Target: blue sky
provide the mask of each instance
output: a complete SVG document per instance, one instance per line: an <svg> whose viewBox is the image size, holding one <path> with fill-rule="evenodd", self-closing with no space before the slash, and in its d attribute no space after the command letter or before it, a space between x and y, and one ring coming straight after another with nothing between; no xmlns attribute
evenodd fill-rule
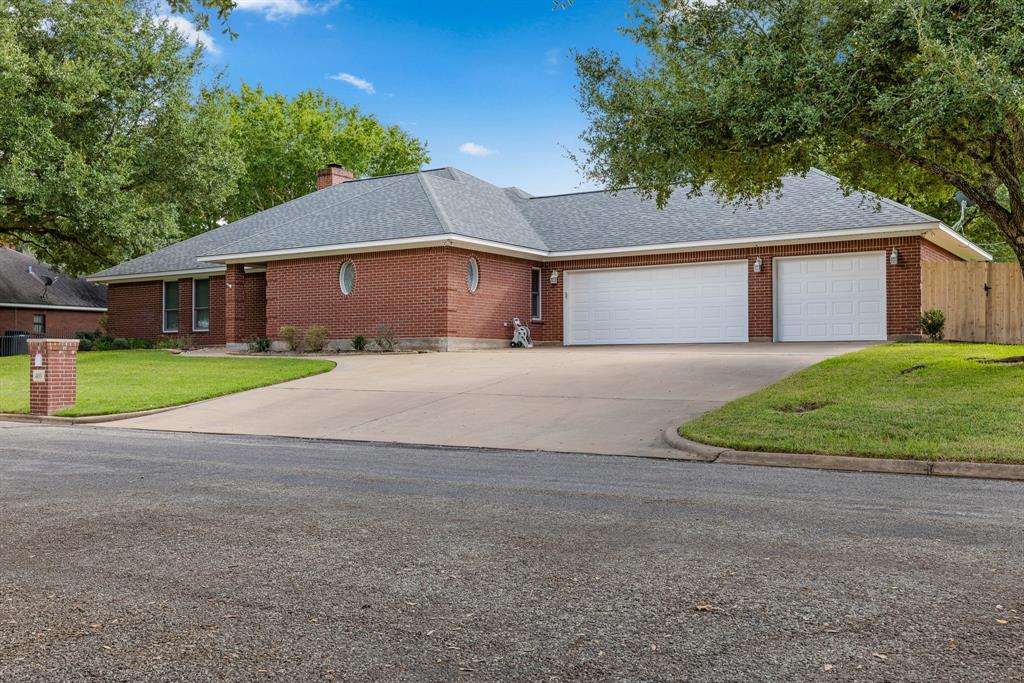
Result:
<svg viewBox="0 0 1024 683"><path fill-rule="evenodd" d="M570 10L552 12L551 0L346 0L334 3L311 0L241 0L229 23L240 36L233 41L212 31L202 38L213 43L208 59L212 69L223 71L229 85L244 81L289 95L314 87L377 116L385 123L395 123L428 142L433 166L456 166L499 185L515 185L535 194L561 193L594 187L583 182L563 148L575 149L586 122L576 103L574 66L568 51L592 47L617 50L631 62L640 50L616 30L627 22L628 0L578 0Z"/></svg>

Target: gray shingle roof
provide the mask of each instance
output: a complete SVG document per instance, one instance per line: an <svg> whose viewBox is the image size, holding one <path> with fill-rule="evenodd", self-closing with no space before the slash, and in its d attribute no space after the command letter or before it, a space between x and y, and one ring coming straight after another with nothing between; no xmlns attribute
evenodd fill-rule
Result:
<svg viewBox="0 0 1024 683"><path fill-rule="evenodd" d="M0 246L0 308L5 304L84 308L107 308L106 286L89 283L82 279L72 278L53 270L48 266L29 255ZM30 265L37 276L55 278L55 282L48 287L27 271Z"/></svg>
<svg viewBox="0 0 1024 683"><path fill-rule="evenodd" d="M614 193L605 191L535 197L515 188L500 188L452 167L348 182L323 189L93 275L103 277L205 269L217 266L196 258L453 234L514 246L553 252L784 235L932 223L938 220L891 201L856 193L844 197L837 180L819 171L785 178L781 194L755 206L726 205L710 192L690 198L683 189L675 192L663 210L630 189Z"/></svg>

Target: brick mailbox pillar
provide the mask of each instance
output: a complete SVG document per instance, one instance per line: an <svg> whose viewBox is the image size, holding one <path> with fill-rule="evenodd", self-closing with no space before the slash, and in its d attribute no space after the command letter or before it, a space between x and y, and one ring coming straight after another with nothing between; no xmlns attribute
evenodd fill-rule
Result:
<svg viewBox="0 0 1024 683"><path fill-rule="evenodd" d="M76 363L79 340L43 339L31 339L28 341L30 358L30 413L36 415L51 415L64 408L72 406L76 402L77 380L77 370Z"/></svg>

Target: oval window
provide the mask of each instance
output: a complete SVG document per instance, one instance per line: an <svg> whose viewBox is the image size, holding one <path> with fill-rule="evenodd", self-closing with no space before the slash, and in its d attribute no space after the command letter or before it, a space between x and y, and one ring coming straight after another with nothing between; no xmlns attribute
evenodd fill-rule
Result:
<svg viewBox="0 0 1024 683"><path fill-rule="evenodd" d="M355 274L354 265L351 261L347 261L341 265L339 273L339 285L342 293L345 295L351 294L354 288Z"/></svg>
<svg viewBox="0 0 1024 683"><path fill-rule="evenodd" d="M470 257L467 264L467 281L468 291L472 293L476 291L479 283L479 269L477 261L474 257Z"/></svg>

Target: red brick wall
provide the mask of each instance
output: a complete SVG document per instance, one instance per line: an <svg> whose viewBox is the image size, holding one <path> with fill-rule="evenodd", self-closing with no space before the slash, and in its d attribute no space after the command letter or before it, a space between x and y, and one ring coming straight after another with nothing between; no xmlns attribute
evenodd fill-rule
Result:
<svg viewBox="0 0 1024 683"><path fill-rule="evenodd" d="M535 263L516 258L459 249L449 249L448 254L448 336L457 337L489 339L512 339L511 319L516 316L530 325L530 273ZM478 262L480 278L477 290L471 294L468 290L467 279L467 265L470 257L475 257Z"/></svg>
<svg viewBox="0 0 1024 683"><path fill-rule="evenodd" d="M376 336L380 323L390 326L402 337L444 337L447 315L447 250L442 247L311 258L268 262L266 276L266 326L269 337L279 339L280 326L293 325L301 329L320 323L328 328L330 339L345 340L357 335ZM343 295L339 286L339 268L347 260L351 260L355 268L355 284L351 294Z"/></svg>
<svg viewBox="0 0 1024 683"><path fill-rule="evenodd" d="M921 239L921 258L922 262L944 261L961 261L964 260L941 247L927 240Z"/></svg>
<svg viewBox="0 0 1024 683"><path fill-rule="evenodd" d="M543 273L543 316L546 323L541 327L533 326L534 338L544 341L562 342L564 272L569 270L617 267L633 267L744 259L748 261L748 303L749 307L748 334L751 339L770 339L773 334L773 312L772 259L777 257L872 251L889 251L896 246L900 256L898 266L887 265L888 331L889 336L915 335L919 333L918 322L921 295L920 268L922 237L907 237L751 248L564 261L545 263ZM557 286L550 286L549 279L552 269L561 272ZM762 273L753 273L754 260L758 256L762 258Z"/></svg>
<svg viewBox="0 0 1024 683"><path fill-rule="evenodd" d="M6 308L0 306L0 334L8 330L17 330L32 333L34 329L32 317L36 314L42 314L46 316L46 324L47 334L70 335L80 331L94 331L97 327L99 318L102 313L93 312L46 309Z"/></svg>
<svg viewBox="0 0 1024 683"><path fill-rule="evenodd" d="M30 413L37 415L51 415L62 409L73 405L76 401L77 383L76 360L79 341L75 340L29 340L30 404ZM31 381L31 373L40 369L45 376L42 382ZM38 355L41 364L36 367L35 360Z"/></svg>
<svg viewBox="0 0 1024 683"><path fill-rule="evenodd" d="M136 338L155 341L178 334L191 335L196 346L215 346L224 344L224 276L212 276L210 280L210 330L205 332L193 332L192 327L192 278L178 279L179 295L179 333L165 333L162 329L162 280L127 283L113 283L108 286L108 330L112 337Z"/></svg>
<svg viewBox="0 0 1024 683"><path fill-rule="evenodd" d="M245 277L245 316L243 328L243 339L267 336L266 323L266 277L264 273L248 273Z"/></svg>

